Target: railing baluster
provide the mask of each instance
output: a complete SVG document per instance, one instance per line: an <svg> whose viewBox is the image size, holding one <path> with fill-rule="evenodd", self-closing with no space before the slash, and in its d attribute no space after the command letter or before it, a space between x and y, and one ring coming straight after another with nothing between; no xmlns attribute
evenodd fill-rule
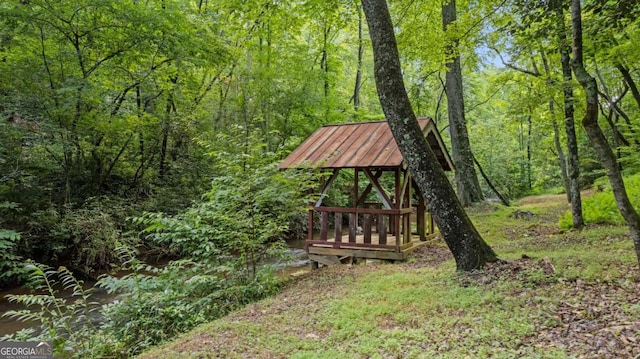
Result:
<svg viewBox="0 0 640 359"><path fill-rule="evenodd" d="M357 214L355 213L349 213L349 242L351 243L355 243L356 241L357 220Z"/></svg>
<svg viewBox="0 0 640 359"><path fill-rule="evenodd" d="M364 214L363 216L364 222L363 227L364 243L367 244L371 244L371 236L372 238L371 231L372 227L371 222L372 218L371 214Z"/></svg>
<svg viewBox="0 0 640 359"><path fill-rule="evenodd" d="M319 233L310 238L305 245L338 248L378 248L398 251L411 240L412 235L411 222L411 208L393 209L363 208L315 207L312 211L314 216L310 216L310 225L319 220ZM348 215L348 229L344 228L345 215ZM346 232L344 236L342 231Z"/></svg>
<svg viewBox="0 0 640 359"><path fill-rule="evenodd" d="M328 212L322 212L321 215L321 225L320 236L320 240L325 241L327 240L328 234Z"/></svg>
<svg viewBox="0 0 640 359"><path fill-rule="evenodd" d="M387 215L382 214L378 214L378 226L379 244L383 244L383 245L387 243Z"/></svg>
<svg viewBox="0 0 640 359"><path fill-rule="evenodd" d="M336 212L334 218L335 233L334 236L336 242L341 242L342 240L342 222L343 214L338 212Z"/></svg>

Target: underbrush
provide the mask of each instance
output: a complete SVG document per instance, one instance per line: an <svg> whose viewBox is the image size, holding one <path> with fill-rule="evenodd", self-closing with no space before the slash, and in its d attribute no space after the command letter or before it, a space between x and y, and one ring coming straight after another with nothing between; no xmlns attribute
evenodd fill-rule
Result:
<svg viewBox="0 0 640 359"><path fill-rule="evenodd" d="M25 309L5 312L5 316L38 323L39 329L31 328L0 338L4 341L50 341L54 343L53 351L56 358L128 358L148 348L189 330L198 325L220 317L240 307L274 293L280 285L269 267L262 267L249 278L241 268L230 266L217 266L189 261L175 261L163 268L156 268L131 259L126 269L131 273L119 278L105 275L94 288L88 288L65 267L54 269L43 265L29 264L30 276L30 286L36 290L35 294L8 295L9 301L24 305ZM119 294L114 302L104 305L91 301L94 290L105 290L110 293ZM61 291L69 293L69 297L61 295Z"/></svg>
<svg viewBox="0 0 640 359"><path fill-rule="evenodd" d="M606 177L598 179L594 184L594 187L600 189L594 195L584 199L582 207L583 209L583 216L586 223L609 224L623 224L624 220L619 211L609 183ZM640 211L640 174L635 174L630 176L626 176L624 180L627 194L633 206ZM561 228L568 229L572 227L573 223L572 216L570 211L566 211L560 219L559 224Z"/></svg>

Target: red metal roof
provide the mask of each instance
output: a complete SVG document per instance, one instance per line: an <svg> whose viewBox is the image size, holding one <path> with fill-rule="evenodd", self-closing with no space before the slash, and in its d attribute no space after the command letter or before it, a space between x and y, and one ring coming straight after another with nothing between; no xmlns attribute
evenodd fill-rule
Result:
<svg viewBox="0 0 640 359"><path fill-rule="evenodd" d="M373 168L398 167L402 165L403 159L394 139L387 122L377 122L355 123L324 126L317 130L287 157L280 165L280 169L302 166L316 167L329 169L340 168ZM418 122L432 150L433 150L444 170L452 170L453 166L436 128L432 121L427 118L419 118Z"/></svg>

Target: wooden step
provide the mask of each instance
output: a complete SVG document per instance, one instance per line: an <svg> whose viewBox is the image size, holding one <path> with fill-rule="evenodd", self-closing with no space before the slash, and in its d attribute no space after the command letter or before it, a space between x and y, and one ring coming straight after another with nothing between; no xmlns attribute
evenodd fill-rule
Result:
<svg viewBox="0 0 640 359"><path fill-rule="evenodd" d="M341 264L341 262L340 258L336 255L325 255L309 254L309 259L312 261L318 262L318 263L329 266L332 265L337 265Z"/></svg>

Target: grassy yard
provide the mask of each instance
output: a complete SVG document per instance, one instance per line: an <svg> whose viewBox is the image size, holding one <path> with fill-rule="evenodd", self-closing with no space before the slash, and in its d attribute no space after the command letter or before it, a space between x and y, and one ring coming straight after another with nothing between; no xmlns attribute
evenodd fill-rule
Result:
<svg viewBox="0 0 640 359"><path fill-rule="evenodd" d="M559 231L557 223L559 217L567 208L564 196L537 196L523 199L513 209L486 204L469 211L480 232L505 261L473 274L456 274L453 260L442 241L436 241L416 253L405 263L326 267L290 281L280 294L249 306L233 314L197 328L174 341L141 356L147 358L483 358L640 358L640 274L626 229L618 226L588 226L583 232ZM513 218L515 208L533 213L533 219Z"/></svg>

